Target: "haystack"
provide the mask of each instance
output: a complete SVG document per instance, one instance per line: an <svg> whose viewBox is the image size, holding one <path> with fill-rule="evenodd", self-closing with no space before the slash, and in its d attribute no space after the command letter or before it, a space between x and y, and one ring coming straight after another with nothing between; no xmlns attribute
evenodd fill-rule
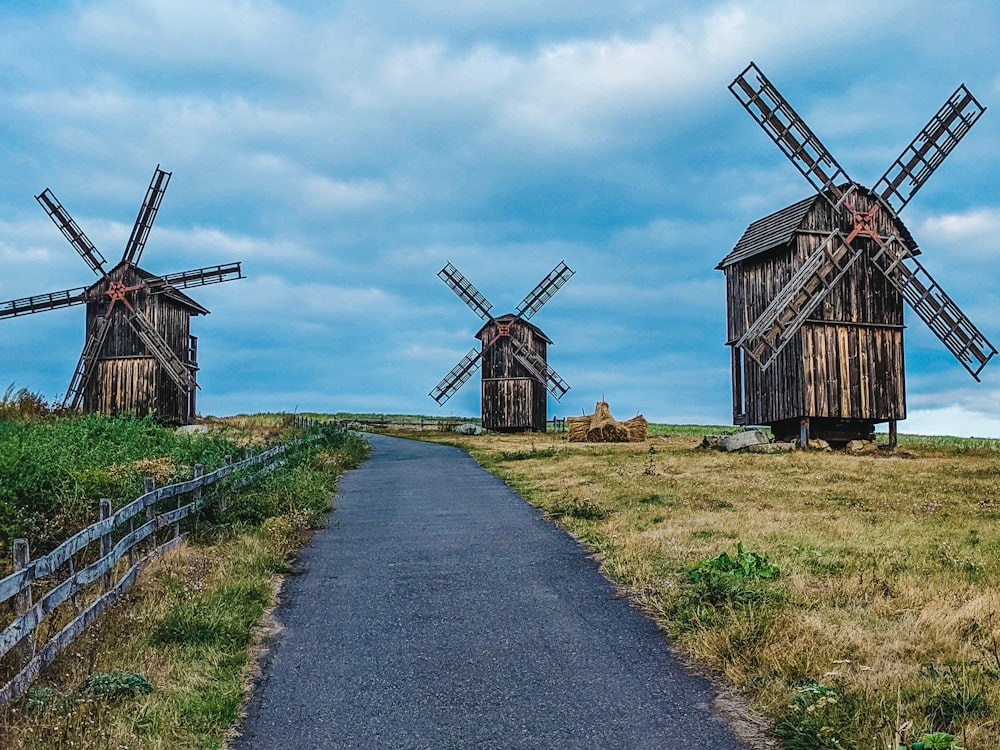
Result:
<svg viewBox="0 0 1000 750"><path fill-rule="evenodd" d="M606 402L602 401L596 403L594 415L567 418L568 438L570 442L644 442L647 438L647 422L641 414L621 424L614 419Z"/></svg>

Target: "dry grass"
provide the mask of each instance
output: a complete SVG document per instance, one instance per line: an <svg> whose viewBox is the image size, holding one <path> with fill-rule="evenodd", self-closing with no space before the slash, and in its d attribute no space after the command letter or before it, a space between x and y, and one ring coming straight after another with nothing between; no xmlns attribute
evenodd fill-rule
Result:
<svg viewBox="0 0 1000 750"><path fill-rule="evenodd" d="M469 436L424 434L422 438L457 443L603 555L605 573L631 591L635 600L658 619L680 648L743 691L754 708L777 718L798 716L790 707L799 687L813 681L833 688L842 699L822 708L826 729L795 747L834 747L892 749L897 725L911 719L915 732L950 731L967 750L995 747L1000 731L1000 463L998 450L912 440L903 451L863 456L813 451L774 455L727 454L699 449L699 438L677 434L652 437L648 444L580 445L559 435ZM783 571L777 582L757 585L734 597L711 600L694 594L685 574L695 563L734 549L737 543L765 555Z"/></svg>

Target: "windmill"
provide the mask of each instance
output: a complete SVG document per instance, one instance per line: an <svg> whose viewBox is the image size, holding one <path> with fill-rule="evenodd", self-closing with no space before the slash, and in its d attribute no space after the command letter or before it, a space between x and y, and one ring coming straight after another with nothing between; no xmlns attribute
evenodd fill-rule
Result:
<svg viewBox="0 0 1000 750"><path fill-rule="evenodd" d="M716 266L727 275L728 343L732 351L734 424L769 424L778 439L823 437L833 442L874 437L874 424L889 422L890 442L895 443L896 421L906 417L903 359L903 300L978 382L980 373L997 351L918 261L919 247L898 215L986 109L962 84L870 189L852 180L755 64L751 63L728 88L815 190L816 194L750 224L733 250Z"/></svg>
<svg viewBox="0 0 1000 750"><path fill-rule="evenodd" d="M462 359L438 384L429 395L442 406L482 366L482 421L485 429L496 431L545 431L547 418L546 405L546 389L558 400L569 390L569 385L547 364L546 351L551 341L539 328L528 322L541 308L575 273L562 261L523 299L514 312L495 318L491 313L492 305L450 262L437 274L473 312L486 323L475 335L481 342L481 349L472 348Z"/></svg>
<svg viewBox="0 0 1000 750"><path fill-rule="evenodd" d="M0 318L13 317L82 304L86 305L86 342L62 404L66 409L115 413L135 411L139 416L152 413L165 422L191 423L196 413L197 365L197 338L190 335L190 317L210 312L179 290L242 278L240 262L163 275L152 274L137 266L171 175L157 166L119 263L109 270L105 259L48 188L35 198L99 280L90 286L32 296L0 303Z"/></svg>

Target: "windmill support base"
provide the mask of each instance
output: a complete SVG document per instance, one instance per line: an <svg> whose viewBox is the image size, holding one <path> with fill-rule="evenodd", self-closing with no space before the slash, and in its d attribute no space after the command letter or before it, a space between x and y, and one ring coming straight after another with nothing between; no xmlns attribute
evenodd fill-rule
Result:
<svg viewBox="0 0 1000 750"><path fill-rule="evenodd" d="M889 420L888 425L888 446L891 450L895 450L897 447L898 438L897 431L897 420Z"/></svg>
<svg viewBox="0 0 1000 750"><path fill-rule="evenodd" d="M844 448L851 440L875 441L875 421L871 420L803 416L770 423L769 426L776 441L789 442L799 441L799 445L806 446L813 440L823 440L835 448Z"/></svg>

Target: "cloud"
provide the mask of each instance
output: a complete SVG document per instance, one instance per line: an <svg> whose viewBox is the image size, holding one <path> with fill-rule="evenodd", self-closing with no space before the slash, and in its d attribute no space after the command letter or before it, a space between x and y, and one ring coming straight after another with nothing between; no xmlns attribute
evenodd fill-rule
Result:
<svg viewBox="0 0 1000 750"><path fill-rule="evenodd" d="M991 206L968 209L962 212L954 212L928 216L920 221L918 231L919 241L929 245L946 246L954 255L955 251L968 258L974 258L989 252L992 256L1000 247L1000 242L996 239L1000 234L1000 207Z"/></svg>
<svg viewBox="0 0 1000 750"><path fill-rule="evenodd" d="M934 409L918 409L909 411L907 419L899 423L900 432L919 435L988 438L1000 438L1000 415L992 415L967 409L956 404Z"/></svg>

